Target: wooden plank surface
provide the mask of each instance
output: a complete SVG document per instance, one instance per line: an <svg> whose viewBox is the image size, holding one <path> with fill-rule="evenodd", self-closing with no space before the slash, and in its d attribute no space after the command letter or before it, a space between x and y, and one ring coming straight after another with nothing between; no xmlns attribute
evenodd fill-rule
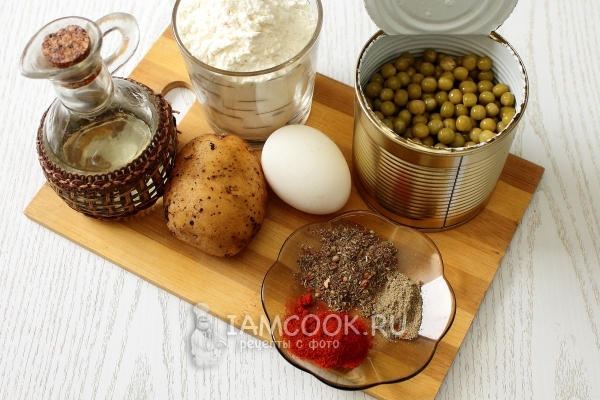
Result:
<svg viewBox="0 0 600 400"><path fill-rule="evenodd" d="M259 234L243 252L232 258L222 259L208 256L176 240L167 230L160 200L155 206L138 216L117 222L100 222L85 217L71 210L45 184L24 211L29 218L190 303L208 302L212 314L228 321L227 315L234 313L241 317L232 322L239 328L244 314L257 318L263 314L260 299L260 286L265 273L275 259L283 241L296 228L307 223L330 218L330 216L314 216L292 209L270 192L267 218ZM543 168L510 154L498 185L487 207L475 219L450 231L428 234L439 248L445 263L446 275L456 293L457 311L453 326L442 341L430 365L420 374L406 382L372 388L368 393L380 398L434 398L460 346L543 173ZM318 74L312 111L307 124L323 131L335 141L351 166L353 94L352 88ZM186 72L171 33L168 28L130 76L143 82L158 92L177 85L189 85ZM196 102L179 126L181 144L210 129L203 118L199 106ZM353 186L350 200L340 212L368 208Z"/></svg>

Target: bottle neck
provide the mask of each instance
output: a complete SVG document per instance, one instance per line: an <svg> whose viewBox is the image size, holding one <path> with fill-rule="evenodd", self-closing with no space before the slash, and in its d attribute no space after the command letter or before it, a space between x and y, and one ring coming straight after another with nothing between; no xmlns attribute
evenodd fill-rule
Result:
<svg viewBox="0 0 600 400"><path fill-rule="evenodd" d="M92 117L99 114L104 111L113 98L114 86L112 78L106 66L100 61L95 66L84 72L79 76L66 82L65 80L52 80L58 98L63 105L74 113L84 117Z"/></svg>

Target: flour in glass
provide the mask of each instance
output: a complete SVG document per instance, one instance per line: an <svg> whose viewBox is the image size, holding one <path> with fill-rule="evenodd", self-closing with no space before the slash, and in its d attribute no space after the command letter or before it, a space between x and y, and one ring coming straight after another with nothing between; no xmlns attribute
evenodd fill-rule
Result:
<svg viewBox="0 0 600 400"><path fill-rule="evenodd" d="M209 65L223 70L237 72L250 72L264 70L281 64L293 58L308 44L315 31L317 19L306 0L182 0L177 15L177 28L183 44L199 60Z"/></svg>

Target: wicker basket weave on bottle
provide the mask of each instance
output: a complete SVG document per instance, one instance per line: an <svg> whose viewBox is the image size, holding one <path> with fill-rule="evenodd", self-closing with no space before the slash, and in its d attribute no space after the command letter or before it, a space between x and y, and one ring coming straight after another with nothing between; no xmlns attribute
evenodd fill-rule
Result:
<svg viewBox="0 0 600 400"><path fill-rule="evenodd" d="M93 218L102 219L116 219L133 215L153 205L163 194L166 183L173 168L177 150L177 129L170 104L160 95L154 93L149 87L129 79L142 87L154 96L159 114L157 131L145 150L133 161L120 169L105 174L83 175L67 171L55 163L47 154L42 140L44 123L47 111L42 118L37 137L37 146L38 158L46 178L52 188L71 208Z"/></svg>

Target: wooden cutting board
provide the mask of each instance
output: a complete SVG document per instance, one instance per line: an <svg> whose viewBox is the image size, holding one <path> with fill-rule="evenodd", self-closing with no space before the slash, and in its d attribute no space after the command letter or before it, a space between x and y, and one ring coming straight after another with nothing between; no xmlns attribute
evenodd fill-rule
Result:
<svg viewBox="0 0 600 400"><path fill-rule="evenodd" d="M289 207L270 191L267 218L260 232L246 249L235 257L222 259L209 256L175 239L166 228L161 201L140 215L116 222L102 222L85 217L71 209L45 184L26 208L25 213L29 218L165 290L192 304L207 303L214 315L240 328L244 316L249 315L257 322L263 314L260 296L261 283L265 273L277 257L280 247L291 232L302 225L331 218L306 214ZM448 231L428 234L438 247L445 263L445 273L456 294L456 316L452 327L441 342L433 359L423 372L408 381L369 389L367 393L382 399L403 398L434 398L469 328L519 223L543 174L543 168L510 154L499 182L487 207L468 223ZM318 74L316 79L314 100L310 117L307 124L321 130L335 141L352 167L351 151L353 127L353 88ZM169 27L163 34L130 76L144 83L156 91L164 93L176 86L190 87L188 76ZM181 146L197 135L211 131L196 101L179 126ZM353 186L351 196L346 206L340 212L368 208ZM239 316L233 321L226 316L233 314ZM266 329L261 336L269 340Z"/></svg>

